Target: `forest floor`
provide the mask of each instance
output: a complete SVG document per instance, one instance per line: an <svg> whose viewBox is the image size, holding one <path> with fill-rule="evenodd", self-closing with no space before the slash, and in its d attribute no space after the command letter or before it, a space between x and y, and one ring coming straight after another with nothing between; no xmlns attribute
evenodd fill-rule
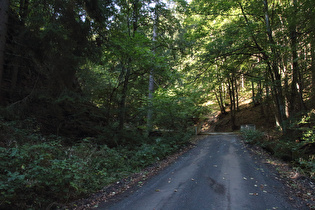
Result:
<svg viewBox="0 0 315 210"><path fill-rule="evenodd" d="M185 153L195 147L198 141L206 137L203 135L197 135L191 139L191 144L177 153L147 168L141 172L133 175L114 184L106 187L101 191L91 196L90 198L81 200L71 204L67 207L74 209L90 209L97 208L100 203L115 200L116 196L121 194L126 191L141 186L149 179L174 162ZM293 197L298 197L304 200L304 201L311 209L315 208L315 181L296 170L289 162L286 162L275 157L260 147L251 145L246 145L246 148L261 158L265 162L270 164L281 175L275 178L284 183L289 189L286 193L290 200ZM275 126L275 122L271 112L268 116L262 117L262 110L260 106L252 106L248 104L245 104L240 107L240 111L236 115L236 125L249 124L255 124L257 129L276 135L278 134L274 130ZM219 112L213 112L202 125L202 132L231 132L231 123L229 114L225 115L219 115Z"/></svg>

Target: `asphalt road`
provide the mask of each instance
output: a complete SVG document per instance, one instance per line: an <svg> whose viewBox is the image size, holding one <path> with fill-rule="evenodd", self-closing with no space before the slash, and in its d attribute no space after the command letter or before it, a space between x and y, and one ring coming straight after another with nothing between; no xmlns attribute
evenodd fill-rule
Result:
<svg viewBox="0 0 315 210"><path fill-rule="evenodd" d="M121 196L119 201L100 204L99 209L120 210L198 210L208 209L225 210L243 210L290 209L309 209L306 207L297 206L300 201L296 198L292 201L286 193L286 186L276 178L277 175L275 170L270 169L267 163L260 162L260 159L246 150L236 135L226 135L210 135L199 142L197 146L182 156L173 164L168 167L157 175L148 180L143 186L132 193L128 192Z"/></svg>

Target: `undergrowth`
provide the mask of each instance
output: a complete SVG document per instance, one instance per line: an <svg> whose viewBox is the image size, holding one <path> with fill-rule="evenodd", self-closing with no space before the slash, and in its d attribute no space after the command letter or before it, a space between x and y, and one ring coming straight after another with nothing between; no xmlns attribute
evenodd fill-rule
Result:
<svg viewBox="0 0 315 210"><path fill-rule="evenodd" d="M2 129L11 132L10 138L6 135L1 135L1 142L3 142L0 148L0 209L43 209L53 203L57 203L61 206L66 203L70 202L88 195L101 189L105 186L136 172L176 151L188 141L190 134L185 134L169 135L156 137L141 141L137 146L132 144L110 148L104 144L100 144L92 138L85 138L73 145L63 144L69 141L56 136L42 136L34 130L32 136L29 129L14 128L6 123L2 121L0 125Z"/></svg>
<svg viewBox="0 0 315 210"><path fill-rule="evenodd" d="M286 132L280 136L271 136L264 133L258 130L243 130L242 135L246 143L251 144L257 145L263 148L269 152L273 155L287 161L291 162L291 164L301 172L308 175L312 178L315 178L315 110L312 110L307 113L301 115L295 119L291 119L290 126Z"/></svg>

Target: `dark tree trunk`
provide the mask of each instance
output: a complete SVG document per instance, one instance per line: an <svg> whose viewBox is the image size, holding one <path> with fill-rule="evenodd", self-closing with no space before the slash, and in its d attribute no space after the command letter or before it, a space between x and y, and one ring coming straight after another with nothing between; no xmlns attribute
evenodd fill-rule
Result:
<svg viewBox="0 0 315 210"><path fill-rule="evenodd" d="M123 89L121 94L122 94L119 105L119 127L118 127L121 131L124 127L126 111L126 102L128 87L130 73L130 69L128 68L122 70L125 71L126 71L123 85Z"/></svg>
<svg viewBox="0 0 315 210"><path fill-rule="evenodd" d="M252 91L252 102L254 106L256 103L256 98L255 100L256 95L255 97L255 90L254 83L255 82L251 81Z"/></svg>
<svg viewBox="0 0 315 210"><path fill-rule="evenodd" d="M270 23L269 13L268 0L263 0L265 16L266 27L266 31L267 33L269 44L270 42L270 48L273 56L271 61L272 62L267 65L269 65L269 69L270 75L272 79L273 84L272 86L274 98L275 103L277 111L277 119L283 131L287 130L284 126L284 121L286 120L285 111L285 101L284 99L281 81L281 75L279 71L278 63L280 59L279 53L276 48L276 44L274 40Z"/></svg>
<svg viewBox="0 0 315 210"><path fill-rule="evenodd" d="M315 108L315 32L314 32L311 37L312 37L311 40L311 67L312 83L311 98L312 104L312 108ZM315 20L312 21L315 22ZM314 24L315 26L315 23Z"/></svg>
<svg viewBox="0 0 315 210"><path fill-rule="evenodd" d="M229 92L230 100L230 108L232 128L233 131L236 130L237 127L235 123L236 108L235 97L235 92L234 81L234 77L233 74L231 78L229 78L228 83Z"/></svg>
<svg viewBox="0 0 315 210"><path fill-rule="evenodd" d="M219 92L219 96L216 91L215 94L218 104L220 108L220 110L222 114L226 114L224 103L222 98L222 94L220 90Z"/></svg>
<svg viewBox="0 0 315 210"><path fill-rule="evenodd" d="M238 87L238 83L236 77L234 77L235 89L235 93L236 107L236 111L239 111L239 98Z"/></svg>
<svg viewBox="0 0 315 210"><path fill-rule="evenodd" d="M9 0L1 0L0 3L0 90L1 92L2 82L2 78L4 70L4 63L5 47L6 43L7 27L8 22L9 4Z"/></svg>

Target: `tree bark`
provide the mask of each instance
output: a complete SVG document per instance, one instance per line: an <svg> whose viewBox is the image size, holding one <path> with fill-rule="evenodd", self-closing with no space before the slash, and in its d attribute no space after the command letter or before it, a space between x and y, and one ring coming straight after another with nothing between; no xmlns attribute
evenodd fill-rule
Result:
<svg viewBox="0 0 315 210"><path fill-rule="evenodd" d="M148 98L149 102L148 106L147 123L147 133L149 134L152 129L152 123L153 111L152 102L154 91L154 68L152 67L150 71L149 80L149 91ZM152 40L154 45L155 45L155 43L157 36L157 25L158 17L157 10L155 7L154 16L153 34L153 36ZM154 46L153 51L154 54L155 52L155 46Z"/></svg>
<svg viewBox="0 0 315 210"><path fill-rule="evenodd" d="M4 60L5 50L6 40L7 30L9 6L9 0L1 0L0 3L0 89L1 91L3 73L4 71Z"/></svg>
<svg viewBox="0 0 315 210"><path fill-rule="evenodd" d="M251 81L252 91L252 102L254 106L256 103L256 99L254 98L256 98L255 94L255 90L254 83L255 82Z"/></svg>
<svg viewBox="0 0 315 210"><path fill-rule="evenodd" d="M272 84L271 88L272 94L276 109L276 118L279 124L284 131L286 129L282 127L285 119L284 102L281 83L281 77L277 63L279 60L279 56L275 47L275 43L273 38L269 15L268 11L269 9L267 0L263 0L264 7L263 9L265 13L265 18L266 30L270 47L271 48L272 56L269 56L266 52L266 50L261 47L258 42L253 31L251 31L251 37L253 41L255 46L261 54L267 65L267 70L269 74ZM246 15L243 7L241 3L239 3L243 16L247 25L250 25L249 21Z"/></svg>
<svg viewBox="0 0 315 210"><path fill-rule="evenodd" d="M273 38L271 25L270 22L269 11L268 2L269 1L265 0L263 2L264 6L266 29L267 34L269 43L270 43L270 47L272 55L271 62L269 68L271 75L273 83L272 87L274 95L274 99L278 114L276 117L277 117L279 124L283 131L287 130L286 129L284 125L284 121L286 120L285 111L285 106L283 93L281 81L281 75L279 71L278 63L280 59L279 53L278 53L276 48L276 44Z"/></svg>
<svg viewBox="0 0 315 210"><path fill-rule="evenodd" d="M121 94L122 94L120 101L119 108L120 113L119 114L119 130L122 130L124 127L126 111L126 102L128 87L129 82L130 70L128 66L126 69L122 69L122 71L126 71L123 85L123 89Z"/></svg>
<svg viewBox="0 0 315 210"><path fill-rule="evenodd" d="M312 58L311 64L312 80L312 93L311 91L312 96L312 100L310 100L314 103L312 105L314 109L315 107L315 36L314 36L311 46L311 60Z"/></svg>
<svg viewBox="0 0 315 210"><path fill-rule="evenodd" d="M234 76L235 89L235 93L236 107L236 111L239 111L239 98L238 83L236 78L238 78Z"/></svg>
<svg viewBox="0 0 315 210"><path fill-rule="evenodd" d="M311 34L310 39L311 37L311 67L312 83L311 98L312 104L312 108L315 108L315 33L314 30ZM312 22L312 26L314 26L315 28L315 21L313 17Z"/></svg>
<svg viewBox="0 0 315 210"><path fill-rule="evenodd" d="M297 49L298 43L298 35L296 25L297 1L293 0L294 13L293 14L291 22L290 31L291 48L292 64L292 72L293 70L292 77L291 89L289 112L290 117L292 114L302 110L306 109L305 103L304 103L302 95L303 95L303 88L301 84L300 77L300 73L299 64L298 62L299 58Z"/></svg>
<svg viewBox="0 0 315 210"><path fill-rule="evenodd" d="M230 100L230 109L231 117L232 129L233 131L236 130L236 126L237 127L235 123L236 110L235 95L234 79L234 75L232 74L231 78L228 79L228 85Z"/></svg>

